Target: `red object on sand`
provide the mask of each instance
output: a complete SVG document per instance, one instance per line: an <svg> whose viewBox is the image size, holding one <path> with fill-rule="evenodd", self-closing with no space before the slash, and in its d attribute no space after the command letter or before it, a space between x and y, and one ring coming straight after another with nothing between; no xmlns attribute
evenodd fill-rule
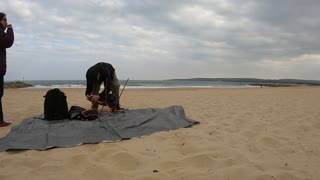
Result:
<svg viewBox="0 0 320 180"><path fill-rule="evenodd" d="M3 121L4 122L0 122L0 127L10 126L12 123L11 122L7 122Z"/></svg>

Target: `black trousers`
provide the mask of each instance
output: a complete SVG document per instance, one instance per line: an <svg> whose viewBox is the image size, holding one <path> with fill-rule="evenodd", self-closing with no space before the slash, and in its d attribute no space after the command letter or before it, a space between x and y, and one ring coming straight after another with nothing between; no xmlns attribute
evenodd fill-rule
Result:
<svg viewBox="0 0 320 180"><path fill-rule="evenodd" d="M4 75L0 75L0 122L4 121L3 120L3 116L2 103L2 99L4 92Z"/></svg>

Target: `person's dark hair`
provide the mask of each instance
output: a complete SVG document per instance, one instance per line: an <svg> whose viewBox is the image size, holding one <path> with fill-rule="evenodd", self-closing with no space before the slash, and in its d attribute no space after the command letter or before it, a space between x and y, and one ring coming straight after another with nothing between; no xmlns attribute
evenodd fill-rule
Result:
<svg viewBox="0 0 320 180"><path fill-rule="evenodd" d="M5 13L1 12L0 13L0 20L1 20L7 15ZM3 29L6 27L2 27L4 26L0 23L0 28Z"/></svg>
<svg viewBox="0 0 320 180"><path fill-rule="evenodd" d="M91 82L96 82L97 80L98 72L99 72L98 68L97 68L93 66L94 67L90 67L87 72L86 75L87 80Z"/></svg>
<svg viewBox="0 0 320 180"><path fill-rule="evenodd" d="M86 95L90 95L92 92L93 88L93 84L97 82L98 81L97 78L99 70L97 67L93 66L89 68L86 74L87 84L86 92L85 93Z"/></svg>
<svg viewBox="0 0 320 180"><path fill-rule="evenodd" d="M1 12L0 13L0 20L1 20L7 15L5 13Z"/></svg>

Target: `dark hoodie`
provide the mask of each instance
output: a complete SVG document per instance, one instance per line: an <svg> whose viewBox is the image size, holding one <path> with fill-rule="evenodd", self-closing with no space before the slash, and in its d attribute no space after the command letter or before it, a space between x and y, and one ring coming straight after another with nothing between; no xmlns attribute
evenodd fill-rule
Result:
<svg viewBox="0 0 320 180"><path fill-rule="evenodd" d="M6 48L10 48L13 44L14 40L14 35L13 30L12 28L8 28L6 34L5 31L4 33L5 29L0 23L0 75L5 75L6 73L6 66L7 68L6 61Z"/></svg>
<svg viewBox="0 0 320 180"><path fill-rule="evenodd" d="M107 93L107 95L110 91L111 80L112 82L113 80L113 75L115 71L115 70L111 64L102 62L100 62L89 68L86 74L87 84L85 95L91 95L94 83L101 83L103 82L105 87L107 86L107 90L106 88L104 89L105 90L99 94L102 94ZM99 80L97 79L98 75L98 73L100 74L99 79ZM106 92L105 92L106 90L108 91Z"/></svg>

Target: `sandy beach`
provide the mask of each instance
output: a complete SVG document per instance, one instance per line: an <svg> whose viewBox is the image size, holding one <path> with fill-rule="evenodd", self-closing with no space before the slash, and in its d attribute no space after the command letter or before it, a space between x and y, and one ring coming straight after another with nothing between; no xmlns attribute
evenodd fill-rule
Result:
<svg viewBox="0 0 320 180"><path fill-rule="evenodd" d="M25 151L10 151L0 153L0 180L14 180L73 179L137 179L141 180L158 179L202 179L235 180L314 180L320 179L320 101L320 87L300 87L254 88L207 88L199 89L195 88L181 89L126 89L121 100L122 106L129 109L148 108L162 108L174 105L184 106L187 117L199 121L198 125L173 131L156 133L150 135L112 143L106 143L92 144L69 148L57 148L44 151L29 150ZM13 126L0 129L0 137L4 137L9 132L11 127L19 124L26 118L43 113L44 96L48 89L5 89L3 104L5 119L13 121ZM75 104L89 109L90 103L84 99L84 89L79 88L61 89L66 93L69 107Z"/></svg>

